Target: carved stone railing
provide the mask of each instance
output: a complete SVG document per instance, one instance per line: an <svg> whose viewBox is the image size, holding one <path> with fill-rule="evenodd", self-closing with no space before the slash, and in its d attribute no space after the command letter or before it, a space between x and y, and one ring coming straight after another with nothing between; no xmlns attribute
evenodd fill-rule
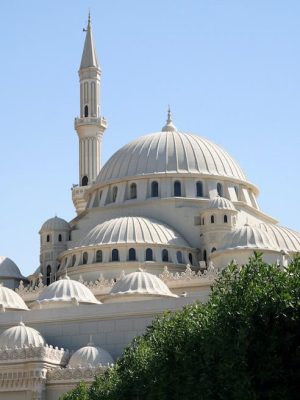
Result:
<svg viewBox="0 0 300 400"><path fill-rule="evenodd" d="M79 381L83 380L88 381L93 379L95 375L103 374L107 370L108 366L100 365L96 367L88 366L90 367L86 367L68 368L70 367L64 368L60 368L49 370L47 374L47 381L50 383L55 383L55 381L64 381L68 382L73 381Z"/></svg>
<svg viewBox="0 0 300 400"><path fill-rule="evenodd" d="M18 362L27 361L42 361L49 362L56 365L64 366L68 362L70 355L69 351L61 348L46 345L44 346L34 347L32 346L20 348L16 347L12 349L4 348L6 349L0 349L0 365L5 364L10 361Z"/></svg>
<svg viewBox="0 0 300 400"><path fill-rule="evenodd" d="M212 262L210 262L206 270L196 272L192 270L191 266L188 263L184 272L170 272L167 266L164 267L163 271L159 276L170 288L181 285L185 286L189 282L193 281L193 285L202 284L211 284L213 280L217 277L219 272ZM123 270L116 279L105 279L102 273L96 281L85 281L80 274L79 282L81 283L90 289L94 295L99 296L108 294L116 282L123 278L126 274ZM20 284L16 291L26 302L34 301L46 286L42 282L42 277L40 276L38 280L38 284L34 286L29 285L25 287L23 281L20 281Z"/></svg>

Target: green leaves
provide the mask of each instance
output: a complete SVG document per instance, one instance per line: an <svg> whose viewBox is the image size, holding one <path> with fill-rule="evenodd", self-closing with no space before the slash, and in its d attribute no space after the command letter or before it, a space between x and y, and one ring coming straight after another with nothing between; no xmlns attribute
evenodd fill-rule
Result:
<svg viewBox="0 0 300 400"><path fill-rule="evenodd" d="M156 319L143 336L136 338L126 349L123 355L105 375L97 377L89 391L89 399L114 400L120 399L125 400L165 400L214 400L218 399L235 400L268 400L292 400L298 398L300 377L300 257L295 257L294 261L285 269L264 263L262 255L255 252L247 264L241 267L232 262L223 272L213 286L210 298L207 304L196 303L176 313L167 313ZM79 397L66 397L65 400L73 400Z"/></svg>

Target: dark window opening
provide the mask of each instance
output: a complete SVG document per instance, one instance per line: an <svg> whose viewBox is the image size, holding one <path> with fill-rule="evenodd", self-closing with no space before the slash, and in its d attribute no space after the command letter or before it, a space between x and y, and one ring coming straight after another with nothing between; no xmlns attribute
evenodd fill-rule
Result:
<svg viewBox="0 0 300 400"><path fill-rule="evenodd" d="M112 202L116 202L116 201L118 190L117 186L114 186L112 190Z"/></svg>
<svg viewBox="0 0 300 400"><path fill-rule="evenodd" d="M228 219L227 215L224 215L224 223L228 223Z"/></svg>
<svg viewBox="0 0 300 400"><path fill-rule="evenodd" d="M190 254L188 255L190 264L193 264L193 258L192 253L188 253Z"/></svg>
<svg viewBox="0 0 300 400"><path fill-rule="evenodd" d="M137 187L136 183L132 183L130 186L130 199L136 199L137 197Z"/></svg>
<svg viewBox="0 0 300 400"><path fill-rule="evenodd" d="M96 253L96 262L97 262L101 263L103 259L103 255L101 250L98 250Z"/></svg>
<svg viewBox="0 0 300 400"><path fill-rule="evenodd" d="M151 184L151 197L158 197L158 182L154 181Z"/></svg>
<svg viewBox="0 0 300 400"><path fill-rule="evenodd" d="M48 286L51 282L51 267L52 266L48 265L46 271L46 283Z"/></svg>
<svg viewBox="0 0 300 400"><path fill-rule="evenodd" d="M169 257L168 250L164 249L162 252L162 260L163 262L167 262L169 261Z"/></svg>
<svg viewBox="0 0 300 400"><path fill-rule="evenodd" d="M86 252L85 253L84 251L83 256L82 262L84 265L87 264L88 260L88 253Z"/></svg>
<svg viewBox="0 0 300 400"><path fill-rule="evenodd" d="M117 249L113 249L112 252L112 261L119 261L119 251Z"/></svg>
<svg viewBox="0 0 300 400"><path fill-rule="evenodd" d="M213 215L211 217L211 223L213 224L215 221L215 219Z"/></svg>
<svg viewBox="0 0 300 400"><path fill-rule="evenodd" d="M207 252L205 249L203 252L203 258L206 263L207 261Z"/></svg>
<svg viewBox="0 0 300 400"><path fill-rule="evenodd" d="M82 186L87 186L88 184L88 177L87 176L83 176L82 179Z"/></svg>
<svg viewBox="0 0 300 400"><path fill-rule="evenodd" d="M51 236L48 234L46 237L46 241L49 242L51 241Z"/></svg>
<svg viewBox="0 0 300 400"><path fill-rule="evenodd" d="M76 262L76 255L73 255L72 260L72 266L73 268Z"/></svg>
<svg viewBox="0 0 300 400"><path fill-rule="evenodd" d="M60 233L58 236L58 241L61 242L62 242L62 236Z"/></svg>
<svg viewBox="0 0 300 400"><path fill-rule="evenodd" d="M211 250L211 254L212 253L216 251L216 248L214 246Z"/></svg>
<svg viewBox="0 0 300 400"><path fill-rule="evenodd" d="M177 197L181 197L181 182L177 181L175 181L174 184L174 196Z"/></svg>
<svg viewBox="0 0 300 400"><path fill-rule="evenodd" d="M218 183L217 186L217 192L220 197L223 197L223 187L221 183Z"/></svg>
<svg viewBox="0 0 300 400"><path fill-rule="evenodd" d="M151 248L147 248L146 251L146 261L153 261L153 252Z"/></svg>
<svg viewBox="0 0 300 400"><path fill-rule="evenodd" d="M88 108L87 104L84 108L84 116L87 117L88 117Z"/></svg>
<svg viewBox="0 0 300 400"><path fill-rule="evenodd" d="M196 193L197 197L203 197L203 183L199 181L199 182L196 183Z"/></svg>
<svg viewBox="0 0 300 400"><path fill-rule="evenodd" d="M134 248L130 248L129 250L128 257L129 261L136 261L136 252Z"/></svg>

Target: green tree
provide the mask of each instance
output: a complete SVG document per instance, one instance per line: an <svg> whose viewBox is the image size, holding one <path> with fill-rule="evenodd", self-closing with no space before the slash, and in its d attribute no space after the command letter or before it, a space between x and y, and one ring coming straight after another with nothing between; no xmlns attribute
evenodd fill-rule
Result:
<svg viewBox="0 0 300 400"><path fill-rule="evenodd" d="M207 304L196 303L176 313L166 313L163 317L157 318L141 337L137 337L125 350L123 355L114 366L103 375L96 378L89 391L89 399L114 400L202 400L249 400L293 400L299 397L300 367L300 257L296 257L292 263L284 270L275 265L269 265L263 262L261 254L255 253L247 265L240 267L232 263L224 270L213 286L211 295ZM75 400L75 396L66 400Z"/></svg>

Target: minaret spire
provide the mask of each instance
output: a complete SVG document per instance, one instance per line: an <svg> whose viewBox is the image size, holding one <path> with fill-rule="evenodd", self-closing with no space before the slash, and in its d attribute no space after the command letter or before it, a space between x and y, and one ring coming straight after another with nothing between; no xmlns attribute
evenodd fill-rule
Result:
<svg viewBox="0 0 300 400"><path fill-rule="evenodd" d="M163 126L162 131L162 132L173 131L177 131L177 129L175 125L173 123L172 119L172 115L170 107L170 105L168 105L168 110L166 124Z"/></svg>
<svg viewBox="0 0 300 400"><path fill-rule="evenodd" d="M105 118L101 116L100 90L101 70L98 61L95 44L92 31L91 17L89 12L87 27L84 31L86 34L79 72L80 84L80 117L75 119L75 126L79 139L79 188L74 187L72 194L74 204L78 213L82 212L86 206L86 201L84 197L84 193L89 186L95 181L101 166L101 143L103 134L107 126Z"/></svg>

